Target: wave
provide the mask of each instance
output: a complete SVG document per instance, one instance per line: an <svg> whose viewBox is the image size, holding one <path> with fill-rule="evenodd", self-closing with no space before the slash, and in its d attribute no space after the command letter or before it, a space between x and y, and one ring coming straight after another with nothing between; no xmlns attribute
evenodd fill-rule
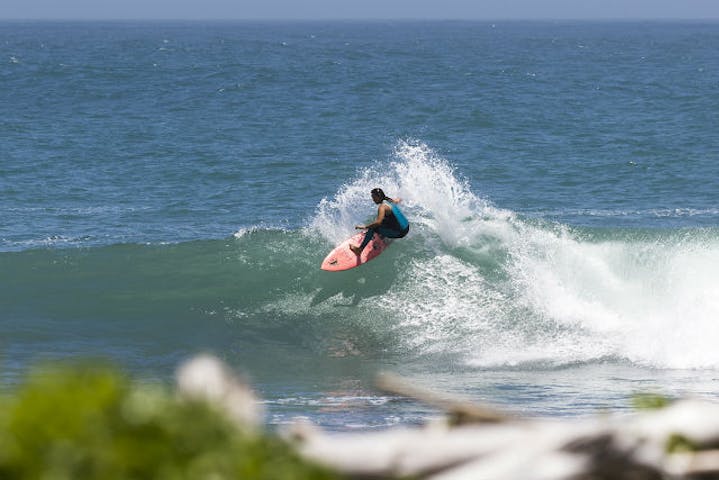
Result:
<svg viewBox="0 0 719 480"><path fill-rule="evenodd" d="M396 357L402 361L427 361L450 368L558 368L579 363L618 361L653 368L719 368L719 276L719 230L703 228L664 230L613 228L576 228L536 218L524 218L473 193L468 183L445 160L420 142L400 142L391 159L368 168L320 202L305 228L297 229L248 228L228 238L161 245L118 245L77 249L43 249L0 253L1 283L11 286L0 291L5 319L21 322L28 319L51 318L84 323L103 322L140 336L172 335L192 340L201 325L207 341L234 349L272 348L322 357ZM401 199L413 227L409 236L394 243L379 259L347 272L330 273L318 270L325 253L374 213L368 191L376 186Z"/></svg>

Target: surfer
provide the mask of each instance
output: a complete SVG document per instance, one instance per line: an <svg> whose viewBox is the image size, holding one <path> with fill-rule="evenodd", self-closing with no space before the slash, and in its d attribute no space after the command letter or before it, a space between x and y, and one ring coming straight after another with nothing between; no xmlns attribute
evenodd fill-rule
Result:
<svg viewBox="0 0 719 480"><path fill-rule="evenodd" d="M378 188L374 188L371 192L371 197L375 204L379 205L377 217L372 223L365 225L357 225L355 229L368 229L362 242L359 246L350 245L351 251L359 256L365 247L376 233L383 237L390 238L402 238L409 232L409 223L397 205L402 199L394 199L386 196L382 189ZM390 204L384 204L385 200Z"/></svg>

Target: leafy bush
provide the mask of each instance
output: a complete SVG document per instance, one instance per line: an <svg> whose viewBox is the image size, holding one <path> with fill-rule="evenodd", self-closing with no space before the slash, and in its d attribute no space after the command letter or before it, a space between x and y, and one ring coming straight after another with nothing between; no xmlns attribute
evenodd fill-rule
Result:
<svg viewBox="0 0 719 480"><path fill-rule="evenodd" d="M281 439L237 427L215 408L205 403L183 399L160 387L134 384L125 376L108 366L79 366L39 370L29 376L27 382L16 390L0 397L0 479L49 479L58 480L103 479L248 479L287 480L337 478L334 474L303 461Z"/></svg>
<svg viewBox="0 0 719 480"><path fill-rule="evenodd" d="M670 399L663 395L654 393L637 393L632 398L632 404L635 409L640 410L653 410L665 408L670 404Z"/></svg>

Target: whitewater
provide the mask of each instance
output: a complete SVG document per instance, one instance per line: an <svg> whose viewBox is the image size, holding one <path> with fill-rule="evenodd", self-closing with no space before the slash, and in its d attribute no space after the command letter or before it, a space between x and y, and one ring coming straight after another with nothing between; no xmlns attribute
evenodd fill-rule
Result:
<svg viewBox="0 0 719 480"><path fill-rule="evenodd" d="M460 354L465 364L478 367L515 366L524 363L557 366L611 359L656 368L714 368L719 366L717 315L719 282L715 278L719 249L715 231L703 230L667 232L582 229L523 217L495 206L470 190L468 183L426 145L403 144L397 149L395 162L364 171L360 177L344 186L331 200L322 200L308 230L320 232L330 243L338 243L358 220L356 212L366 210L366 196L373 185L381 185L401 198L413 221L413 237L405 244L399 241L392 267L383 266L383 274L395 268L397 279L387 292L372 300L408 341L403 347L416 353L449 352Z"/></svg>

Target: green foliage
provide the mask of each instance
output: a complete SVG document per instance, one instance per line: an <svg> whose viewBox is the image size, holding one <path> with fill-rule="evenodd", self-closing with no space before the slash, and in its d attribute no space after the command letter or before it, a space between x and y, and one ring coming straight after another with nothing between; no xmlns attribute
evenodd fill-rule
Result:
<svg viewBox="0 0 719 480"><path fill-rule="evenodd" d="M667 397L659 394L649 393L643 393L641 394L635 394L632 398L632 404L635 409L640 410L647 410L660 409L669 405L670 401Z"/></svg>
<svg viewBox="0 0 719 480"><path fill-rule="evenodd" d="M677 434L672 434L667 441L666 448L667 453L676 453L693 452L699 449L696 444L687 438L681 435Z"/></svg>
<svg viewBox="0 0 719 480"><path fill-rule="evenodd" d="M0 478L5 479L102 480L125 479L259 479L276 480L329 479L337 476L302 460L280 439L237 427L220 412L205 403L183 400L157 386L135 385L111 367L86 366L38 371L16 392L0 397Z"/></svg>

